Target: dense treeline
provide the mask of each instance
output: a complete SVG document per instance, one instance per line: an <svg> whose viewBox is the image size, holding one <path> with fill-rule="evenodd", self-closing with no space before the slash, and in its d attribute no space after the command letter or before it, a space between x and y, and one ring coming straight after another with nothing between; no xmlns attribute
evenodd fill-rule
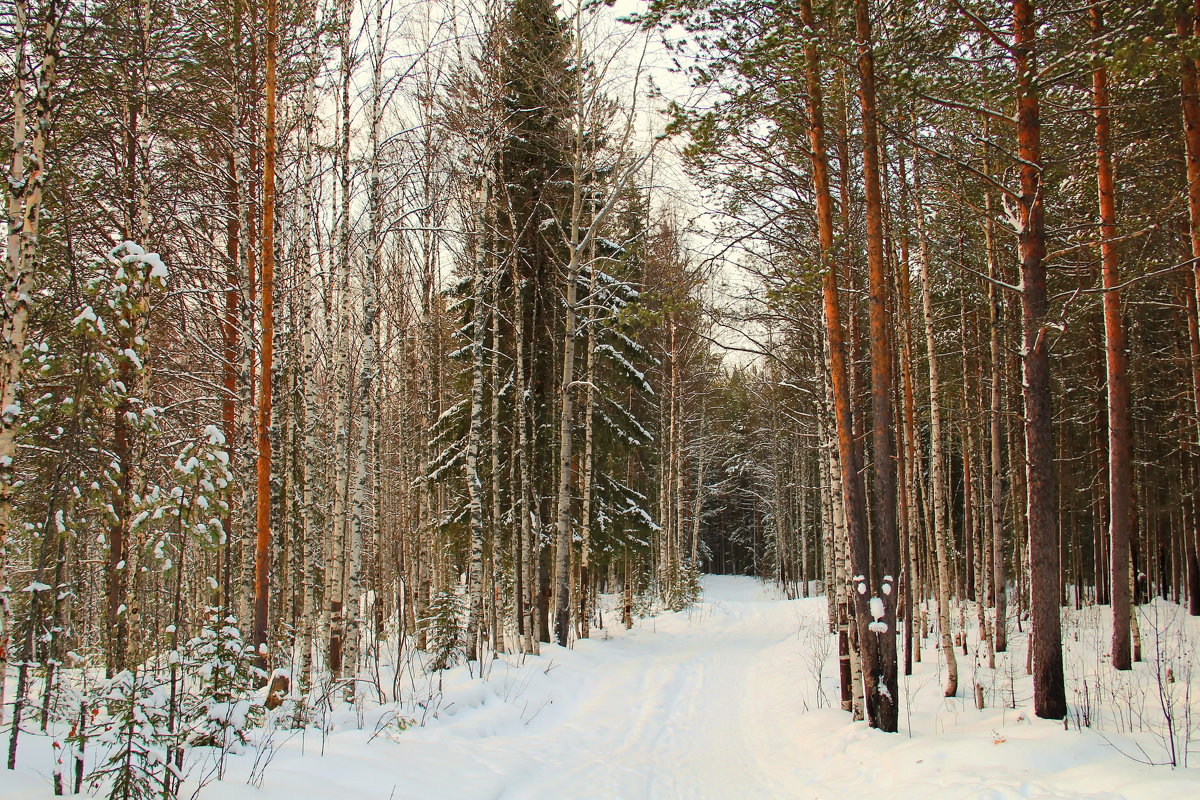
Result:
<svg viewBox="0 0 1200 800"><path fill-rule="evenodd" d="M297 727L319 706L393 696L402 652L432 671L590 636L609 596L623 625L651 607L683 608L696 597L700 571L751 573L779 581L791 595L825 591L841 657L842 706L886 731L898 727L899 683L934 630L950 696L960 694L956 649L989 663L1028 622L1037 714L1066 714L1059 608L1090 603L1112 606L1111 666L1125 670L1141 655L1135 605L1160 594L1200 612L1200 463L1200 7L1188 3L809 0L659 0L622 23L603 5L520 0L474 8L393 0L119 0L87 5L55 0L7 0L0 38L13 55L1 155L7 168L3 369L0 375L0 698L11 769L23 730L69 731L74 754L95 739L125 754L91 774L121 797L176 794L185 747L232 743L258 718L229 709L265 705ZM689 223L662 197L654 176L665 137L653 136L644 60L660 35L703 100L675 103L670 131L718 213L698 257ZM733 314L710 304L714 281L737 267L752 277ZM56 790L82 786L82 756L73 776L60 758ZM734 368L722 363L715 341L754 354Z"/></svg>
<svg viewBox="0 0 1200 800"><path fill-rule="evenodd" d="M843 702L877 726L894 731L897 661L909 670L932 606L947 668L947 696L959 693L954 647L964 635L953 609L974 606L977 659L1005 650L1008 630L1031 617L1036 712L1057 719L1066 713L1059 626L1059 604L1112 604L1111 665L1123 670L1140 657L1134 604L1159 594L1200 612L1196 494L1200 345L1196 323L1200 229L1200 118L1197 114L1197 11L1190 3L872 2L681 2L659 2L648 16L691 61L690 78L708 91L709 105L677 108L677 126L691 135L690 159L721 205L734 248L765 290L747 299L747 314L774 338L762 349L767 366L753 376L757 445L778 454L757 484L778 524L773 569L788 582L813 578L803 530L820 517L832 616L843 636Z"/></svg>
<svg viewBox="0 0 1200 800"><path fill-rule="evenodd" d="M268 707L287 704L297 725L320 703L395 695L378 666L415 647L431 670L589 636L601 591L622 597L618 623L656 606L682 607L695 595L699 559L698 408L718 364L702 334L701 275L686 253L680 226L650 192L653 156L637 54L649 37L602 12L532 0L476 9L389 0L74 3L12 0L1 29L13 93L5 113L8 217L3 434L0 438L0 670L13 694L0 697L13 767L22 731L72 729L73 753L101 734L140 756L91 774L119 796L138 796L152 780L170 797L186 745L232 742L229 732L195 732L271 679ZM71 765L60 759L56 790L72 788Z"/></svg>

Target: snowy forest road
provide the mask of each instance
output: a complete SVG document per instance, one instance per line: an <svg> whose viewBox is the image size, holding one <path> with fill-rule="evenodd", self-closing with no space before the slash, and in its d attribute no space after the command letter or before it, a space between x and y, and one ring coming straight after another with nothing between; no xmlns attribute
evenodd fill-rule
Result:
<svg viewBox="0 0 1200 800"><path fill-rule="evenodd" d="M616 642L585 643L584 650L602 658L587 697L569 718L530 742L537 767L512 784L502 797L691 798L778 797L803 796L771 751L771 743L788 739L779 728L790 721L780 713L778 698L763 690L760 672L779 666L768 653L783 643L795 641L798 620L791 604L774 601L758 582L748 579L710 577L706 583L706 603L690 615L686 626L656 624L642 636L631 636Z"/></svg>
<svg viewBox="0 0 1200 800"><path fill-rule="evenodd" d="M310 735L307 758L291 744L281 749L268 771L263 791L271 798L445 798L449 800L563 798L637 800L641 798L804 798L824 796L796 779L803 753L783 751L796 738L785 731L805 709L794 684L805 608L824 634L823 600L787 601L753 578L710 576L705 578L704 601L689 610L639 621L633 630L597 630L570 650L544 645L541 657L511 664L494 661L485 681L470 678L462 667L446 672L441 694L431 705L437 716L429 725L393 735L394 744L371 734L374 710L368 711L361 731L348 718L326 739L323 758L312 758L316 747ZM264 797L261 793L220 786L222 800Z"/></svg>
<svg viewBox="0 0 1200 800"><path fill-rule="evenodd" d="M1200 796L1198 770L1170 770L1142 765L1118 753L1111 733L1034 719L1028 707L1029 679L1024 673L1024 636L1016 633L1013 652L986 677L989 704L979 712L969 697L942 698L940 664L928 639L925 659L902 684L905 702L900 735L872 731L837 708L836 640L826 630L825 598L788 600L753 578L706 576L703 600L688 610L642 619L628 632L617 623L568 649L545 644L538 657L505 656L485 663L483 680L462 665L439 674L407 673L400 701L331 714L327 737L312 730L275 743L261 790L242 784L255 758L253 748L237 758L225 781L204 788L204 800L798 800L875 796L995 800L1026 798L1151 798ZM424 720L424 726L395 726L396 713ZM1014 691L1019 707L1012 708L1007 699Z"/></svg>

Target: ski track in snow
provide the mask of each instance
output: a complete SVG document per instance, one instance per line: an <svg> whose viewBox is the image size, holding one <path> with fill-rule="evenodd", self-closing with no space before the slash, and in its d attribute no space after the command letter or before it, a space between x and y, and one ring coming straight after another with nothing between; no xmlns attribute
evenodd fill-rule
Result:
<svg viewBox="0 0 1200 800"><path fill-rule="evenodd" d="M398 768L396 797L529 798L681 798L796 797L799 784L757 747L763 724L788 724L770 713L772 698L756 694L752 672L770 666L761 660L763 650L794 639L796 616L757 582L749 579L709 578L704 603L694 609L640 623L640 628L610 640L599 638L578 642L571 654L544 646L543 657L565 662L550 669L561 691L531 724L482 739L468 740L455 735L454 724L433 726L414 735L430 759L398 754L402 762L414 762L413 769Z"/></svg>
<svg viewBox="0 0 1200 800"><path fill-rule="evenodd" d="M777 613L777 604L767 602L754 582L733 583L721 594L710 580L708 605L694 614L691 626L681 631L648 630L619 643L585 643L589 649L616 651L604 654L586 703L581 703L571 720L527 742L540 753L537 772L511 785L500 797L688 798L793 796L791 783L754 747L754 729L779 722L770 715L769 699L755 695L751 675L762 649L792 638L795 618Z"/></svg>
<svg viewBox="0 0 1200 800"><path fill-rule="evenodd" d="M1002 800L1022 798L1200 798L1200 770L1142 766L1117 752L1113 743L1132 747L1131 740L1035 719L1027 707L975 710L969 700L940 698L937 653L927 645L924 662L900 689L909 711L902 711L900 735L875 732L835 708L817 708L817 677L811 654L815 641L830 645L819 681L829 702L837 700L836 647L825 630L825 599L783 600L775 589L750 578L707 576L703 601L691 609L639 621L634 630L598 630L569 650L543 644L541 657L494 661L485 681L470 677L462 666L443 674L443 697L427 725L390 736L374 734L390 708L370 705L361 719L346 710L338 713L322 748L320 733L310 730L302 736L276 732L276 749L261 789L245 784L255 754L232 756L227 779L204 787L200 800L397 800L419 798L458 800L617 800L865 797ZM24 771L0 773L0 800L39 800L50 796L46 769L37 769L36 739L24 745ZM968 660L960 656L963 694L969 693L972 679Z"/></svg>

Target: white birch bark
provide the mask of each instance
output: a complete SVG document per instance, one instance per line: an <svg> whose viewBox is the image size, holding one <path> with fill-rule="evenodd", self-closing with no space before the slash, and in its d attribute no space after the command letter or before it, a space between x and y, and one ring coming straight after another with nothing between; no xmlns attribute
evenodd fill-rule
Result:
<svg viewBox="0 0 1200 800"><path fill-rule="evenodd" d="M61 10L56 2L45 4L43 22L43 52L34 78L32 102L26 107L26 48L29 26L27 0L15 0L13 21L14 63L12 156L8 178L6 204L7 250L5 284L0 322L3 333L3 363L0 367L0 724L5 720L5 683L12 617L7 595L11 592L7 548L12 521L14 461L17 455L15 438L21 421L18 399L31 296L36 276L37 241L44 183L46 178L46 151L51 125L51 95L56 76ZM33 114L32 138L29 129L29 114Z"/></svg>
<svg viewBox="0 0 1200 800"><path fill-rule="evenodd" d="M366 518L370 508L369 486L374 424L374 382L378 358L376 333L378 288L382 267L383 240L380 141L383 109L384 17L385 0L376 0L373 47L371 52L372 80L370 122L370 161L368 181L369 252L361 288L362 315L360 369L355 407L357 411L355 477L350 507L349 544L350 555L346 589L346 637L345 658L348 673L352 680L356 677L363 633L360 617L362 601L363 565ZM351 683L348 693L357 683Z"/></svg>
<svg viewBox="0 0 1200 800"><path fill-rule="evenodd" d="M481 655L481 624L483 609L483 559L484 553L483 488L479 473L479 460L483 434L484 374L486 323L489 316L487 305L488 294L486 285L488 280L487 249L487 210L489 202L490 175L483 179L480 189L478 242L475 257L476 267L475 271L471 337L471 376L470 417L466 456L466 479L468 491L468 509L471 537L470 560L468 567L468 592L469 604L467 630L467 659L476 661Z"/></svg>
<svg viewBox="0 0 1200 800"><path fill-rule="evenodd" d="M585 371L584 430L584 450L580 488L582 502L580 522L581 530L581 547L579 592L580 638L589 638L593 598L591 587L592 581L591 566L592 509L594 473L594 414L596 401L595 380L595 355L598 332L595 326L598 321L593 314L589 320ZM594 299L596 291L596 277L595 256L593 252L590 262L589 297Z"/></svg>
<svg viewBox="0 0 1200 800"><path fill-rule="evenodd" d="M12 154L7 183L6 222L7 232L6 287L3 302L3 337L4 359L0 400L3 409L0 413L0 722L4 721L6 713L5 697L11 624L11 610L8 599L11 590L7 551L13 500L13 466L16 453L15 438L19 420L16 398L19 384L32 276L25 261L23 244L26 179L26 144L27 134L25 65L28 28L28 8L25 0L14 0L13 34L16 44L13 53L14 72Z"/></svg>
<svg viewBox="0 0 1200 800"><path fill-rule="evenodd" d="M333 499L331 521L332 558L328 563L326 606L329 614L328 666L334 679L340 679L347 672L343 653L346 631L346 512L349 484L350 369L345 334L351 270L350 213L351 170L350 165L350 87L353 69L350 38L351 4L348 0L339 3L340 16L339 47L341 54L340 70L341 92L341 137L339 143L340 175L340 207L338 225L337 256L335 262L340 288L334 298L337 319L332 372L336 394Z"/></svg>
<svg viewBox="0 0 1200 800"><path fill-rule="evenodd" d="M299 641L297 646L299 691L303 697L310 687L316 603L315 584L316 558L319 551L313 484L318 473L315 461L317 446L316 428L319 412L314 373L317 357L313 333L312 283L316 244L312 235L319 219L315 195L312 144L315 133L316 101L315 83L316 75L314 70L307 76L303 103L304 113L304 134L301 141L302 195L301 247L303 276L300 282L301 368L302 415L304 450L300 460L302 534L304 551Z"/></svg>
<svg viewBox="0 0 1200 800"><path fill-rule="evenodd" d="M914 194L919 240L920 277L922 289L922 304L926 338L930 399L931 477L933 508L933 530L936 554L938 625L942 651L948 671L944 693L947 697L957 696L958 688L958 669L951 632L950 591L951 576L949 552L952 546L947 522L945 464L943 445L939 373L936 355L935 328L929 272L928 246L924 227L923 210L919 184Z"/></svg>
<svg viewBox="0 0 1200 800"><path fill-rule="evenodd" d="M579 271L580 219L582 212L582 119L576 126L576 146L570 228L569 257L566 279L565 324L560 391L559 472L557 504L557 524L555 578L556 594L555 627L556 641L561 646L566 646L569 640L570 618L570 588L571 514L572 496L571 491L575 380L574 375L577 327L577 283Z"/></svg>

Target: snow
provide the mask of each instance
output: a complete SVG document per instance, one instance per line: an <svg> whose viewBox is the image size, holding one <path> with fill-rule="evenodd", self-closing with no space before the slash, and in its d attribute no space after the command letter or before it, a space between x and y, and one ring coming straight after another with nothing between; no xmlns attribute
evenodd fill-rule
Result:
<svg viewBox="0 0 1200 800"><path fill-rule="evenodd" d="M885 608L883 600L878 597L872 597L869 601L869 607L873 620L880 620L884 618L885 614Z"/></svg>
<svg viewBox="0 0 1200 800"><path fill-rule="evenodd" d="M93 323L97 322L97 317L91 306L85 306L73 321L72 325L77 326L85 321L89 321Z"/></svg>
<svg viewBox="0 0 1200 800"><path fill-rule="evenodd" d="M142 257L143 262L151 267L148 277L151 279L157 279L165 282L168 277L168 272L166 267L157 253L149 253Z"/></svg>
<svg viewBox="0 0 1200 800"><path fill-rule="evenodd" d="M143 365L136 351L130 348L125 348L123 351L123 355L132 363L136 369L142 369Z"/></svg>
<svg viewBox="0 0 1200 800"><path fill-rule="evenodd" d="M250 746L230 758L227 777L202 789L200 800L322 800L346 797L538 800L569 798L896 798L1200 798L1200 770L1144 766L1135 758L1163 759L1156 735L1037 719L1031 711L1031 682L1024 672L1025 633L1011 630L1011 653L999 654L992 671L959 654L962 698L942 698L936 631L924 642L924 661L900 681L901 733L875 732L838 709L837 647L827 628L825 598L783 600L777 590L747 577L706 576L703 601L685 611L640 620L631 632L620 627L610 604L604 616L607 627L569 649L543 644L541 656L505 656L483 665L483 678L460 665L440 675L403 674L401 702L367 702L360 713L345 705L324 719L328 730L257 732ZM1098 609L1064 613L1069 698L1081 680L1105 671L1108 690L1140 685L1147 695L1138 712L1152 723L1158 690L1146 682L1154 663L1137 664L1126 685L1103 662L1104 625ZM41 800L52 795L47 777L53 753L45 737L30 733L22 739L21 767L0 780L0 800ZM1174 606L1160 603L1142 611L1148 659L1154 630ZM266 736L273 747L261 789L246 785ZM983 685L988 708L976 711L971 690L976 679ZM391 690L391 655L384 655L383 684ZM181 796L190 798L200 768L194 767Z"/></svg>
<svg viewBox="0 0 1200 800"><path fill-rule="evenodd" d="M596 353L606 355L616 363L632 378L638 383L643 391L649 395L654 396L653 389L646 380L643 372L639 370L621 353L611 345L602 343L595 347Z"/></svg>

